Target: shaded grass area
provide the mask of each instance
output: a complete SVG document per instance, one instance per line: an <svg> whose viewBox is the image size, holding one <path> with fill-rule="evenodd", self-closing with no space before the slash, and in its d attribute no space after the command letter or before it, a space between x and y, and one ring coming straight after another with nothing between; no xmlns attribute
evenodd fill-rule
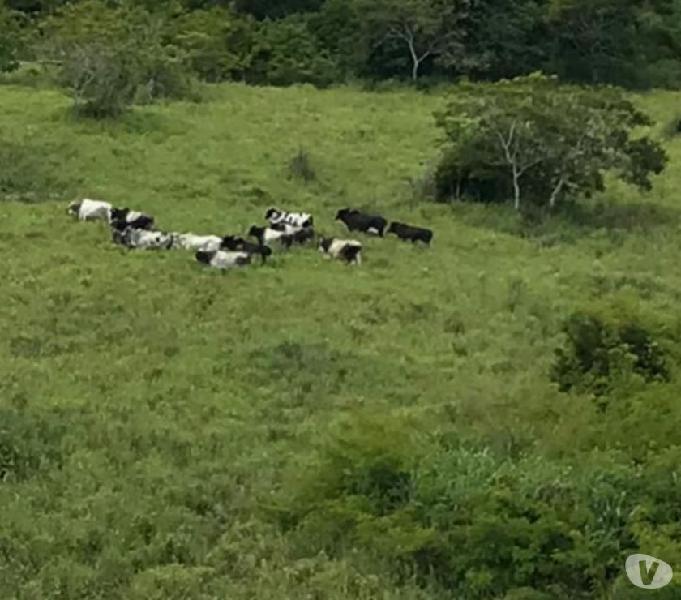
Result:
<svg viewBox="0 0 681 600"><path fill-rule="evenodd" d="M73 122L68 115L68 99L55 92L4 86L0 131L17 140L31 127L30 146L43 148L64 186L38 204L4 202L0 233L3 268L0 307L0 596L11 598L449 598L454 586L395 576L374 530L333 546L311 516L302 530L289 534L279 526L280 503L299 502L296 471L304 476L341 422L385 421L390 439L408 433L418 439L418 456L436 456L431 465L456 460L442 454L443 439L456 439L508 460L523 456L570 461L628 461L627 452L646 446L649 434L621 416L605 424L588 397L561 395L547 377L565 316L585 301L621 294L633 295L646 310L667 316L673 331L681 287L678 265L679 220L674 198L681 145L670 141L671 167L646 199L618 186L596 207L530 229L502 207L415 205L405 182L437 154L432 113L442 98L407 92L372 94L353 90L261 89L232 85L215 88L211 102L150 107L130 113L119 123ZM358 270L323 260L315 250L298 249L276 256L268 265L226 274L207 273L187 253L129 253L111 245L105 226L70 222L64 208L74 196L102 198L152 213L164 229L202 233L242 233L272 206L310 211L324 234L344 233L332 217L341 206L374 209L393 219L429 226L436 232L432 249L424 250L395 240L364 238L366 263ZM302 147L311 155L315 178L290 177L289 166ZM643 98L660 116L672 109L676 95ZM471 597L504 597L471 576ZM352 479L342 490L364 489ZM659 431L663 445L674 431ZM326 458L318 464L348 465ZM421 539L415 529L406 539Z"/></svg>

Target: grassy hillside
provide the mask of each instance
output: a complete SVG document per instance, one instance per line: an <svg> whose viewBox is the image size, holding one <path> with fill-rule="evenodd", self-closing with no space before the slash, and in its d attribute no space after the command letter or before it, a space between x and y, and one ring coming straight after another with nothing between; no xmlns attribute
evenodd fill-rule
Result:
<svg viewBox="0 0 681 600"><path fill-rule="evenodd" d="M591 398L559 393L548 377L555 348L563 344L562 319L579 307L606 297L660 318L671 337L679 333L681 219L675 195L681 175L681 143L669 139L670 167L646 198L617 185L579 218L556 220L530 231L504 208L415 203L408 184L438 154L432 114L443 99L409 92L364 93L353 90L257 89L233 85L217 88L210 102L138 109L116 125L71 121L67 99L55 91L1 87L0 135L22 158L2 166L12 185L36 189L35 203L3 202L0 235L3 269L0 310L0 598L207 598L367 598L500 597L516 583L491 580L481 568L458 587L420 577L410 545L438 530L434 517L417 532L382 515L351 539L343 539L345 505L328 505L305 525L296 513L333 475L328 469L354 468L352 448L363 448L383 466L395 458L408 471L427 460L435 474L446 472L442 457L456 446L525 469L523 461L546 461L527 486L558 477L555 470L586 465L628 470L638 455L659 457L660 465L679 464L671 450L679 415L675 382L654 389L666 417L660 423L654 399L635 414L603 414ZM189 253L130 253L112 245L105 225L72 223L64 210L74 197L94 197L151 212L163 229L201 233L243 232L272 205L313 212L322 233L344 232L332 219L338 207L374 208L389 217L431 227L436 235L430 251L388 240L365 239L365 264L357 270L323 260L316 251L296 249L265 266L219 275L198 267ZM677 533L658 538L641 523L637 542L669 562L681 558ZM300 147L308 151L318 179L308 184L289 176L287 165ZM661 125L673 117L678 95L657 95L639 99ZM611 594L616 572L591 573L603 586L593 596ZM497 547L491 538L480 537L476 552ZM603 561L621 564L614 549ZM61 197L46 194L53 183Z"/></svg>

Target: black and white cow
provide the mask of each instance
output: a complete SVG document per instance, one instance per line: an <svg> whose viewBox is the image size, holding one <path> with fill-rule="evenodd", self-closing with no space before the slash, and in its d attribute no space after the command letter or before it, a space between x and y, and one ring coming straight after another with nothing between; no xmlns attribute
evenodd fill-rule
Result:
<svg viewBox="0 0 681 600"><path fill-rule="evenodd" d="M195 253L195 258L200 263L218 269L227 269L244 266L251 264L252 255L246 252L214 251L208 251L200 250Z"/></svg>
<svg viewBox="0 0 681 600"><path fill-rule="evenodd" d="M433 232L429 229L413 226L398 222L392 222L388 228L387 233L392 233L398 236L400 239L414 243L420 241L429 246L433 236Z"/></svg>
<svg viewBox="0 0 681 600"><path fill-rule="evenodd" d="M315 239L315 230L311 227L306 227L292 233L287 234L281 238L281 242L285 247L290 248L294 244L302 245Z"/></svg>
<svg viewBox="0 0 681 600"><path fill-rule="evenodd" d="M384 230L388 223L386 219L379 215L369 215L353 209L346 208L338 211L335 218L341 221L345 224L349 231L360 231L366 233L373 233L383 238Z"/></svg>
<svg viewBox="0 0 681 600"><path fill-rule="evenodd" d="M68 208L68 213L82 221L87 221L102 220L110 223L112 206L110 203L101 200L85 199L81 199L83 200L71 202Z"/></svg>
<svg viewBox="0 0 681 600"><path fill-rule="evenodd" d="M143 229L136 229L129 227L122 231L117 229L112 229L112 238L115 243L119 244L131 249L171 249L173 239L172 234L159 231L151 231Z"/></svg>
<svg viewBox="0 0 681 600"><path fill-rule="evenodd" d="M269 228L278 231L280 231L288 235L294 234L304 229L300 227L292 225L282 222L277 222L279 223L270 224Z"/></svg>
<svg viewBox="0 0 681 600"><path fill-rule="evenodd" d="M145 229L149 230L153 229L155 219L151 216L137 211L132 211L127 208L112 208L110 212L110 223L112 228L122 231L127 227L131 227L135 229Z"/></svg>
<svg viewBox="0 0 681 600"><path fill-rule="evenodd" d="M276 208L269 208L265 215L265 219L272 225L282 223L300 228L311 227L314 223L313 217L309 213L301 212L293 212L283 211Z"/></svg>
<svg viewBox="0 0 681 600"><path fill-rule="evenodd" d="M273 242L278 242L283 245L290 245L285 238L291 234L286 234L285 232L267 227L261 227L254 225L249 230L248 235L257 239L261 245L267 245Z"/></svg>
<svg viewBox="0 0 681 600"><path fill-rule="evenodd" d="M263 265L266 261L266 257L273 255L270 247L265 245L252 243L240 237L230 236L225 236L222 240L221 249L232 251L239 251L254 255L261 255Z"/></svg>
<svg viewBox="0 0 681 600"><path fill-rule="evenodd" d="M318 248L326 257L342 260L349 264L361 265L361 257L362 245L359 241L333 238L325 238L320 238Z"/></svg>

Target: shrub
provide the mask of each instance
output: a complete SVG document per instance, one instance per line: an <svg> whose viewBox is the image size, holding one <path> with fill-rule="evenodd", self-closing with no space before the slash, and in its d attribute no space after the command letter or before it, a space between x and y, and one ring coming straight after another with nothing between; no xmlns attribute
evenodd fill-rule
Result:
<svg viewBox="0 0 681 600"><path fill-rule="evenodd" d="M558 384L561 391L574 391L602 396L610 392L623 376L634 374L646 382L670 380L666 356L654 333L635 316L610 313L602 310L586 310L576 311L568 317L564 325L564 331L567 336L566 346L557 349L551 373L552 380Z"/></svg>
<svg viewBox="0 0 681 600"><path fill-rule="evenodd" d="M306 183L310 182L316 179L316 173L311 163L311 160L308 152L302 148L300 148L296 155L289 161L288 169L290 177L302 179Z"/></svg>
<svg viewBox="0 0 681 600"><path fill-rule="evenodd" d="M120 116L138 97L147 101L165 97L187 97L191 96L192 84L185 65L185 57L179 49L166 43L164 39L163 21L139 8L129 7L111 8L98 0L88 0L77 4L68 4L47 21L44 27L46 41L41 49L44 54L61 62L60 82L72 91L76 113L99 118Z"/></svg>

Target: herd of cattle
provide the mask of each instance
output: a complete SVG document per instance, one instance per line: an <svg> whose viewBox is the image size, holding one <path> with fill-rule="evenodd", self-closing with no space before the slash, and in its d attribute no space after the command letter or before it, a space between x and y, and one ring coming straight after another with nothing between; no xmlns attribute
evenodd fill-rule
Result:
<svg viewBox="0 0 681 600"><path fill-rule="evenodd" d="M68 213L82 221L104 221L110 225L113 242L131 249L182 249L194 251L196 260L200 263L214 268L225 269L251 264L253 256L260 256L263 263L272 253L272 246L287 249L294 245L305 245L317 241L317 249L327 257L338 259L350 264L361 264L362 243L356 240L319 236L315 233L313 216L303 212L289 212L270 207L265 214L266 226L252 225L247 234L254 242L237 235L198 235L191 233L164 232L155 228L155 220L152 216L125 208L117 208L102 200L83 199L69 204ZM432 230L395 222L389 223L383 216L366 214L357 210L346 208L337 212L336 220L343 222L350 232L356 231L381 237L388 233L396 234L402 240L430 245L433 235Z"/></svg>

